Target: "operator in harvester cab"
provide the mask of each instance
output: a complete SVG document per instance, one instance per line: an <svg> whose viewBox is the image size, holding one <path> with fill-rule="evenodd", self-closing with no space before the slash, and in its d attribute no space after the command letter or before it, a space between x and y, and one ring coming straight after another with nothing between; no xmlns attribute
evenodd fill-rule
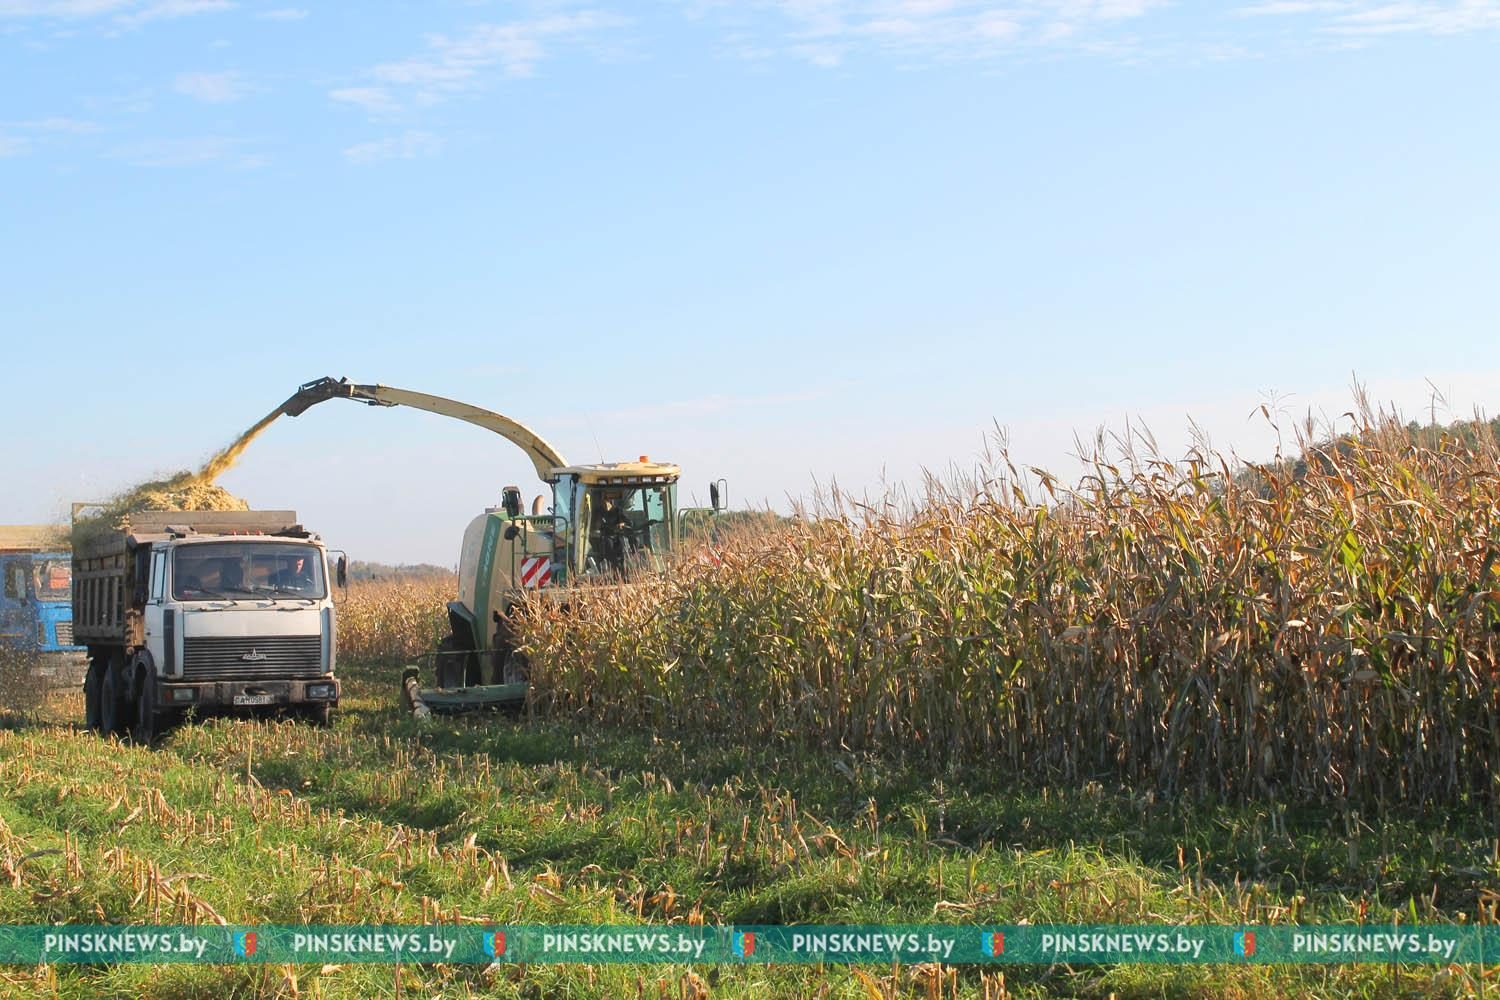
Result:
<svg viewBox="0 0 1500 1000"><path fill-rule="evenodd" d="M308 591L314 588L314 580L311 565L307 557L301 554L282 558L281 569L270 578L270 585L280 590L299 592Z"/></svg>
<svg viewBox="0 0 1500 1000"><path fill-rule="evenodd" d="M630 527L618 494L607 494L598 518L600 537L601 556L606 564L618 570L624 570L628 535Z"/></svg>

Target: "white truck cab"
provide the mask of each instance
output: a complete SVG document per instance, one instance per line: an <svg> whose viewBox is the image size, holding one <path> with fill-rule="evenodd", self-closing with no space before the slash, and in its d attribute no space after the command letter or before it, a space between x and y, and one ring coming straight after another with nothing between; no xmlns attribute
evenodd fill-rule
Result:
<svg viewBox="0 0 1500 1000"><path fill-rule="evenodd" d="M89 725L101 731L131 730L148 738L182 712L258 708L293 708L324 723L340 695L336 666L336 623L327 553L319 537L297 525L294 512L150 512L132 516L130 528L95 540L75 553L75 627L89 647L91 665L85 687Z"/></svg>

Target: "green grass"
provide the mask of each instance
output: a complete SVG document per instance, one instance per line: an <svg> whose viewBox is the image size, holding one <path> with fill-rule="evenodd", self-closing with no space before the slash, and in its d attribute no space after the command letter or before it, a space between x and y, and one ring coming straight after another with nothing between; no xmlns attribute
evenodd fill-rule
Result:
<svg viewBox="0 0 1500 1000"><path fill-rule="evenodd" d="M398 715L394 668L347 671L346 706L331 732L296 724L218 720L176 730L155 750L103 742L74 728L79 699L70 693L0 719L0 921L280 923L475 920L502 922L1207 922L1341 922L1398 915L1436 922L1488 919L1500 881L1496 840L1480 809L1384 815L1257 805L1191 806L1096 786L1060 794L1020 790L1005 772L965 771L938 780L869 758L777 754L619 733L589 726L491 716L418 725ZM306 996L736 997L913 995L1146 997L1467 995L1481 989L1476 970L1344 968L1016 968L986 976L967 968L940 982L921 970L866 969L801 967L535 966L523 968L345 966L337 968L132 966L0 969L0 996Z"/></svg>

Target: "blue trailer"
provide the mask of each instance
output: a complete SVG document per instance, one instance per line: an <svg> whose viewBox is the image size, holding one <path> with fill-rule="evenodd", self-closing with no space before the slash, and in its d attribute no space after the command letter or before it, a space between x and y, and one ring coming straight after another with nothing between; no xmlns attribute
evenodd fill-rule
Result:
<svg viewBox="0 0 1500 1000"><path fill-rule="evenodd" d="M86 669L86 649L74 642L71 591L71 559L64 530L56 526L0 526L0 646L13 655L6 657L8 669L27 669L32 675L61 684L81 683Z"/></svg>

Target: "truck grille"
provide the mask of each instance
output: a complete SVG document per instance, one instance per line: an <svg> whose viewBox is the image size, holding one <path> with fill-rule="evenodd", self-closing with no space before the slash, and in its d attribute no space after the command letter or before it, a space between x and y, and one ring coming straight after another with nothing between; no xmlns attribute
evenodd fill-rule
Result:
<svg viewBox="0 0 1500 1000"><path fill-rule="evenodd" d="M69 621L59 621L55 623L54 629L57 646L72 646L74 643L73 625L70 619Z"/></svg>
<svg viewBox="0 0 1500 1000"><path fill-rule="evenodd" d="M184 679L302 679L322 676L322 638L318 635L307 636L239 637L187 637L184 641Z"/></svg>

